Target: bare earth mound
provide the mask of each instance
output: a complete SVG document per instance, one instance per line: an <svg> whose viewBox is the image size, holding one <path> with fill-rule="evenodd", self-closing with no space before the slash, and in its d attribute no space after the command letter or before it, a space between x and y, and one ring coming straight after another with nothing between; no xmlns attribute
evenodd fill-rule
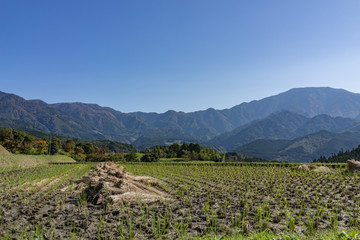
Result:
<svg viewBox="0 0 360 240"><path fill-rule="evenodd" d="M118 202L124 201L125 202L135 202L139 201L148 203L157 201L164 199L168 196L160 186L159 181L151 177L137 176L133 176L125 172L124 169L115 163L111 162L106 162L97 164L90 173L81 180L81 182L88 183L88 187L84 191L87 197L88 201L98 205L106 203L107 201Z"/></svg>
<svg viewBox="0 0 360 240"><path fill-rule="evenodd" d="M347 166L349 171L356 171L360 172L360 162L358 161L356 161L353 159L349 160L347 160Z"/></svg>
<svg viewBox="0 0 360 240"><path fill-rule="evenodd" d="M1 144L0 147L0 154L5 155L11 155L11 153L6 150Z"/></svg>

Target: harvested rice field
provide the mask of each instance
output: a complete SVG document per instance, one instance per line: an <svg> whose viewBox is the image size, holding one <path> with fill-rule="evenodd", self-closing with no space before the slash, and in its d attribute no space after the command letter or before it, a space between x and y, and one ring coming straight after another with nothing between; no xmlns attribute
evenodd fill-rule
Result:
<svg viewBox="0 0 360 240"><path fill-rule="evenodd" d="M30 168L0 172L0 236L4 239L183 239L220 236L251 236L256 233L295 233L306 238L319 231L359 229L360 191L360 178L358 174L348 172L342 167L332 168L328 171L315 171L278 164L169 164L153 163L121 164L106 163L51 165L43 165Z"/></svg>

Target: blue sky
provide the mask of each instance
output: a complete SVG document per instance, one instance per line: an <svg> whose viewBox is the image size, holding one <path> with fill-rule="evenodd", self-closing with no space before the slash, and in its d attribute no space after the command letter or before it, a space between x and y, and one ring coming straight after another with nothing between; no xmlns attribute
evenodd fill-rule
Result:
<svg viewBox="0 0 360 240"><path fill-rule="evenodd" d="M123 112L143 111L148 112L164 112L170 109L187 112L206 109L212 107L219 109L228 108L241 103L270 96L297 87L328 86L360 93L360 1L304 0L299 1L279 0L220 1L206 0L133 0L129 1L111 0L104 1L84 0L42 0L0 0L0 91L14 93L28 99L41 99L49 103L62 102L77 102L96 103L102 106L108 106Z"/></svg>

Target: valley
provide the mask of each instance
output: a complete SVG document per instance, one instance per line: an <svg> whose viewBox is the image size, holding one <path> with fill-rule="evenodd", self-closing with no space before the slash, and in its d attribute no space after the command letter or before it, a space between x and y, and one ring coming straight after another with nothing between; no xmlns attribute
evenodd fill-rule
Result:
<svg viewBox="0 0 360 240"><path fill-rule="evenodd" d="M293 240L360 240L360 13L360 0L338 1L319 0L287 1L222 1L216 0L172 1L54 1L0 0L0 240Z"/></svg>
<svg viewBox="0 0 360 240"><path fill-rule="evenodd" d="M108 107L102 107L96 104L76 103L64 103L48 104L40 100L26 100L13 94L0 92L0 127L26 130L31 132L40 131L49 134L65 136L76 138L98 140L108 140L132 145L140 150L155 146L170 145L175 142L180 143L197 143L204 147L214 148L220 151L235 152L269 160L284 161L309 162L321 156L329 156L342 150L348 150L360 144L360 94L349 92L341 89L325 88L296 88L280 94L238 105L228 109L218 110L211 108L206 110L187 113L170 110L163 113L147 113L141 112L123 113ZM279 142L286 142L283 148L269 152L258 145L260 141L273 142L277 147ZM320 139L322 144L314 145Z"/></svg>
<svg viewBox="0 0 360 240"><path fill-rule="evenodd" d="M354 109L336 113L328 106L318 110L311 108L305 112L293 105L269 108L276 98L290 95L292 91L259 101L237 106L235 111L210 109L206 111L188 113L169 111L163 114L151 113L123 113L93 104L73 103L47 104L38 100L25 100L14 95L2 94L0 98L1 119L0 130L0 168L0 235L5 239L212 239L217 236L232 239L347 239L342 236L358 236L360 195L358 173L348 171L345 162L350 157L358 157L358 146L360 142L360 120L354 117L357 113ZM313 93L323 89L301 89ZM259 110L247 108L261 103ZM300 165L315 160L319 164ZM340 90L325 89L337 95Z"/></svg>

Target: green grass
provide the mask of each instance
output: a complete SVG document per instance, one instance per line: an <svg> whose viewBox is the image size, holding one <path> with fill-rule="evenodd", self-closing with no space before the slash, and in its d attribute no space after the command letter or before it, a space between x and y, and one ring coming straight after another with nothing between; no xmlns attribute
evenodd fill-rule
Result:
<svg viewBox="0 0 360 240"><path fill-rule="evenodd" d="M141 153L136 153L136 157L140 160L142 156L143 157L145 154Z"/></svg>
<svg viewBox="0 0 360 240"><path fill-rule="evenodd" d="M182 158L161 158L160 157L159 162L181 162L185 160Z"/></svg>
<svg viewBox="0 0 360 240"><path fill-rule="evenodd" d="M160 158L158 162L161 163L182 163L199 164L208 164L215 163L214 161L210 161L196 160L189 160L187 161L183 158Z"/></svg>
<svg viewBox="0 0 360 240"><path fill-rule="evenodd" d="M64 155L52 155L51 157L47 155L26 155L22 154L2 155L1 153L0 158L0 167L4 168L25 167L31 167L36 165L45 164L49 163L50 161L53 162L76 162L76 161L69 157Z"/></svg>

